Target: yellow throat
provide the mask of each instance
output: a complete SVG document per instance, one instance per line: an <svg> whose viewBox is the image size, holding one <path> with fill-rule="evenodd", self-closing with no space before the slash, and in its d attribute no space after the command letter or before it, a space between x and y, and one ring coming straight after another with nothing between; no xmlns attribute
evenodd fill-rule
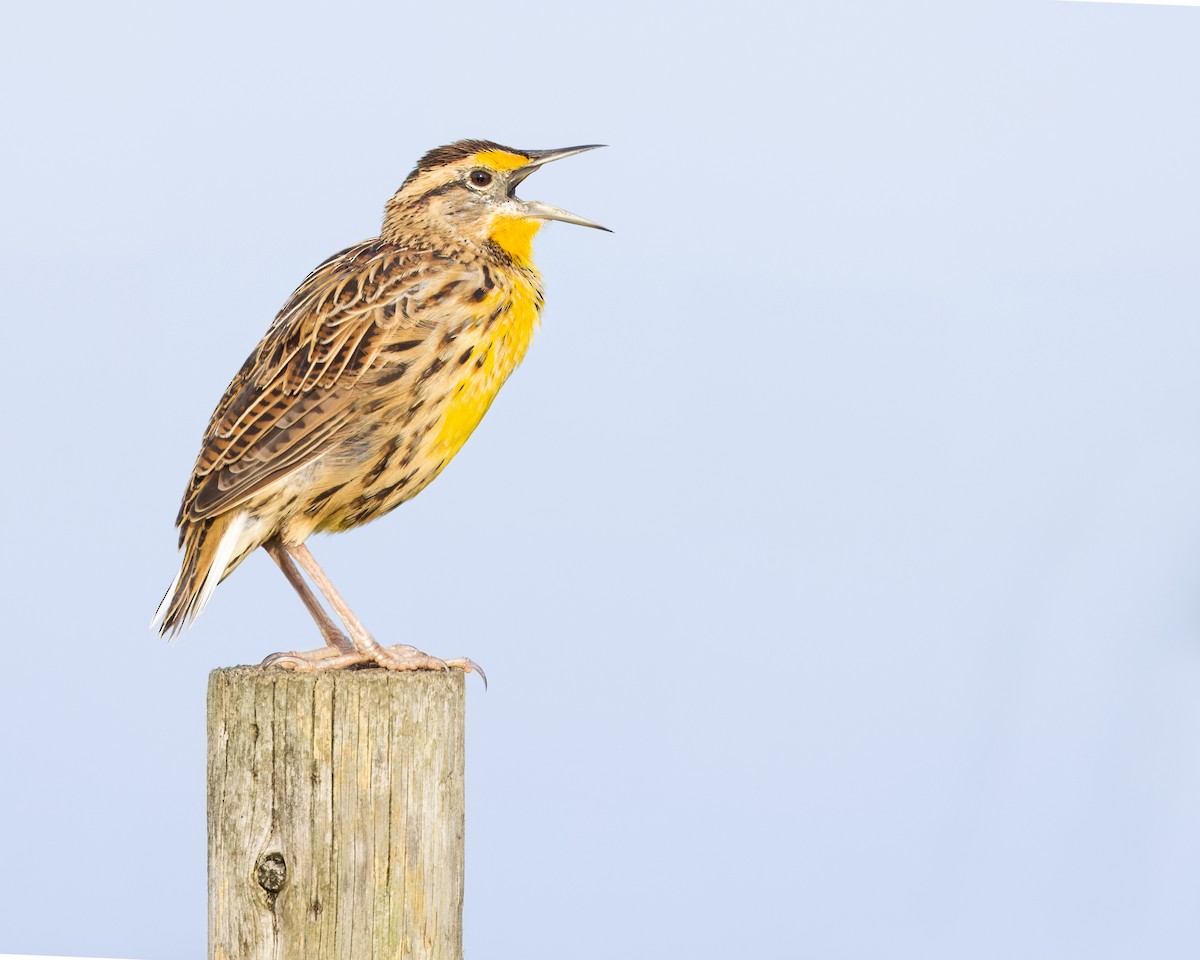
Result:
<svg viewBox="0 0 1200 960"><path fill-rule="evenodd" d="M529 218L498 218L488 238L496 244L520 266L532 267L532 241L541 226L541 220Z"/></svg>

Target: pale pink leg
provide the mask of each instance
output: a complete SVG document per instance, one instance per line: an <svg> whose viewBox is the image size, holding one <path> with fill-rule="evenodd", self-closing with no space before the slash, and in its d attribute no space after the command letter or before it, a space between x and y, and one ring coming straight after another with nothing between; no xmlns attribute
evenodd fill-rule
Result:
<svg viewBox="0 0 1200 960"><path fill-rule="evenodd" d="M264 543L264 548L277 564L297 593L316 622L327 646L316 650L281 652L270 655L262 663L263 668L274 666L306 672L316 669L328 669L338 666L345 666L366 661L355 649L350 639L339 629L310 590L301 573L277 536Z"/></svg>
<svg viewBox="0 0 1200 960"><path fill-rule="evenodd" d="M373 637L349 607L304 544L290 545L281 543L282 548L308 575L346 627L349 634L348 648L331 640L324 627L321 632L336 650L273 655L264 665L277 665L307 672L337 669L361 663L374 662L388 670L443 670L453 667L469 672L478 672L486 685L486 676L479 666L467 658L444 660L433 657L410 645L382 646ZM320 606L305 588L309 600L320 610ZM327 615L321 609L321 616L332 626ZM347 640L337 631L342 640ZM318 618L319 627L323 622Z"/></svg>

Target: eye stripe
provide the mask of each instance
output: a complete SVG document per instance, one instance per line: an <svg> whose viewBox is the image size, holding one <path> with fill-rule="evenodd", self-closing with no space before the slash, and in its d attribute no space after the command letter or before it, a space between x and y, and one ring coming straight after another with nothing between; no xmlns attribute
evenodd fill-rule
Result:
<svg viewBox="0 0 1200 960"><path fill-rule="evenodd" d="M417 202L423 202L432 197L441 195L455 189L466 189L466 187L462 182L455 180L430 189L423 194L418 198Z"/></svg>

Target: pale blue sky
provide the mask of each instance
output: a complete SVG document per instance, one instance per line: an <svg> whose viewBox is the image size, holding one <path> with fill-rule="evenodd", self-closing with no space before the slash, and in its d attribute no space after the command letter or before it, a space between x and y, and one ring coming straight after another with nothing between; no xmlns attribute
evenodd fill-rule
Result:
<svg viewBox="0 0 1200 960"><path fill-rule="evenodd" d="M539 172L521 191L608 224L612 235L555 224L537 239L549 305L530 355L457 461L420 497L376 525L311 546L378 637L479 660L493 684L469 688L467 952L477 958L1175 958L1200 953L1200 132L1200 10L1054 2L511 5L507 4L24 4L8 9L3 39L5 356L6 669L0 673L0 951L199 960L205 940L204 695L207 671L317 639L305 612L265 555L250 559L219 591L196 627L170 648L145 627L176 566L172 519L205 422L221 391L295 284L324 256L375 232L384 202L425 149L467 135L536 148L600 141L612 146Z"/></svg>

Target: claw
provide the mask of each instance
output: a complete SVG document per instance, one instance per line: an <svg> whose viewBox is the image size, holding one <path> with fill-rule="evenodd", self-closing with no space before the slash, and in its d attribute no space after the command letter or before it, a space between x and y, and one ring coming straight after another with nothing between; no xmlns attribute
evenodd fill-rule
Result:
<svg viewBox="0 0 1200 960"><path fill-rule="evenodd" d="M477 672L484 684L485 692L488 686L488 682L486 674L478 664L468 658L460 658L448 659L444 661L447 667L455 667L462 670L465 673Z"/></svg>

